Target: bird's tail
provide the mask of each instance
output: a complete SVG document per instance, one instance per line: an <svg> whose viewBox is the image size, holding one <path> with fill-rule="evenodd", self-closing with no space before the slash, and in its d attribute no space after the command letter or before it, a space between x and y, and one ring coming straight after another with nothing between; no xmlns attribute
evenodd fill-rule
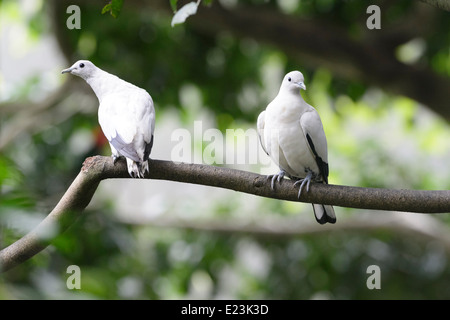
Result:
<svg viewBox="0 0 450 320"><path fill-rule="evenodd" d="M334 210L334 209L331 205L313 204L313 208L315 216L317 222L321 224L330 223L334 224L336 221L336 216Z"/></svg>

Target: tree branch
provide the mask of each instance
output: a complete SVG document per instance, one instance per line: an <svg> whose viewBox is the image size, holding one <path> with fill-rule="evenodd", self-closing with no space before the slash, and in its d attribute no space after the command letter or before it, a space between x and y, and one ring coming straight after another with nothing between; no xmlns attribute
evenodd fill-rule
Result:
<svg viewBox="0 0 450 320"><path fill-rule="evenodd" d="M164 216L153 218L135 218L131 215L124 214L119 218L120 222L136 226L143 225L156 228L171 228L201 232L210 232L216 234L230 235L243 234L264 239L273 238L281 238L325 234L337 229L341 232L368 232L380 230L388 230L398 235L417 238L422 237L424 241L432 240L440 243L450 252L450 228L430 215L422 215L404 214L397 212L377 212L376 215L353 217L335 225L329 224L321 225L315 222L306 223L296 218L279 218L273 219L269 218L252 221L244 219L230 219L225 221L218 218L202 219L195 221Z"/></svg>
<svg viewBox="0 0 450 320"><path fill-rule="evenodd" d="M55 125L64 121L72 116L76 113L85 112L90 112L90 109L97 111L97 101L95 98L94 104L88 103L83 104L80 110L80 103L71 107L71 101L77 101L79 98L76 93L85 92L89 92L84 84L72 78L68 80L54 92L41 102L36 103L26 102L9 102L0 104L0 116L5 118L4 124L0 128L0 151L6 148L12 141L25 132L34 133L42 131L50 125Z"/></svg>
<svg viewBox="0 0 450 320"><path fill-rule="evenodd" d="M274 45L299 63L299 66L326 67L336 76L349 80L356 80L362 83L376 85L390 93L404 95L425 105L448 121L450 121L450 109L447 102L450 98L449 89L450 81L448 77L438 74L430 68L419 65L408 65L398 61L393 50L390 36L399 37L390 31L381 33L377 32L362 31L359 39L352 38L345 29L328 21L318 19L306 19L280 13L268 7L242 5L232 9L223 8L218 2L214 2L211 6L199 11L195 18L189 20L188 24L198 31L211 36L226 30L240 37L250 37L262 42ZM422 23L420 31L410 26L415 32L408 31L408 38L429 36L428 31L423 34L417 34L427 29L427 23ZM415 20L407 19L417 24L417 16ZM401 39L405 40L404 35L400 35ZM395 45L401 44L394 41ZM416 79L422 79L419 83Z"/></svg>
<svg viewBox="0 0 450 320"><path fill-rule="evenodd" d="M364 12L354 13L354 19L361 24L357 36L342 25L324 16L304 17L282 13L268 4L255 5L238 2L238 5L224 6L218 1L214 1L206 7L201 7L195 16L189 19L186 24L203 37L215 38L219 34L227 32L241 38L252 38L259 42L274 46L286 54L301 68L327 68L335 78L358 82L368 86L373 85L393 94L406 96L424 105L450 122L450 108L448 102L450 98L450 77L437 72L426 63L405 64L399 61L395 53L395 47L415 38L431 39L439 26L440 16L447 13L435 9L427 3L444 10L450 6L449 0L421 0L416 2L400 17L398 22L382 25L382 30L368 30L365 25L368 15ZM126 2L127 8L137 11L148 11L166 14L168 23L173 13L167 0ZM69 58L75 50L68 43L67 28L54 27L60 48ZM61 25L61 14L71 2L58 0L50 2L53 8L53 18L55 26ZM383 14L390 1L385 1L386 5L382 6ZM84 0L85 4L92 2Z"/></svg>
<svg viewBox="0 0 450 320"><path fill-rule="evenodd" d="M281 184L277 184L275 190L271 189L268 177L253 173L229 168L195 164L175 163L170 161L156 160L150 160L150 174L145 178L149 179L174 181L223 188L269 198L284 200L326 204L356 208L403 211L426 213L439 213L450 212L450 191L398 190L365 188L312 183L309 192L303 193L301 199L297 199L298 189L293 187L293 180L283 180ZM95 193L97 187L102 180L114 178L129 178L125 161L119 161L114 165L111 157L96 156L86 159L79 174L56 206L46 218L32 231L8 247L0 251L0 270L5 271L27 260L45 248L55 238L73 224L89 203Z"/></svg>
<svg viewBox="0 0 450 320"><path fill-rule="evenodd" d="M420 0L423 2L433 6L440 9L450 12L450 1L446 0Z"/></svg>

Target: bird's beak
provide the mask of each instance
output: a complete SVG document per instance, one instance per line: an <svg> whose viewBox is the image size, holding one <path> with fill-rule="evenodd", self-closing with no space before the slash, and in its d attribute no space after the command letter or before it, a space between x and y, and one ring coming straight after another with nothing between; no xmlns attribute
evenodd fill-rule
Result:
<svg viewBox="0 0 450 320"><path fill-rule="evenodd" d="M71 73L71 71L75 68L71 67L63 70L62 71L61 73L63 74L66 73Z"/></svg>
<svg viewBox="0 0 450 320"><path fill-rule="evenodd" d="M297 83L300 88L304 90L306 90L306 87L304 83L303 82L299 82Z"/></svg>

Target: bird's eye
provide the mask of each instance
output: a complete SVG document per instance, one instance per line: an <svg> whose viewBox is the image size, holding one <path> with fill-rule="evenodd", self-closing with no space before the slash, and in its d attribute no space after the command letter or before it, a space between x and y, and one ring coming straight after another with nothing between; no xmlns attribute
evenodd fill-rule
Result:
<svg viewBox="0 0 450 320"><path fill-rule="evenodd" d="M84 68L85 64L84 66L84 63L80 63L79 67L80 65L80 68Z"/></svg>
<svg viewBox="0 0 450 320"><path fill-rule="evenodd" d="M288 80L290 83L292 79L290 78L292 77L288 77Z"/></svg>

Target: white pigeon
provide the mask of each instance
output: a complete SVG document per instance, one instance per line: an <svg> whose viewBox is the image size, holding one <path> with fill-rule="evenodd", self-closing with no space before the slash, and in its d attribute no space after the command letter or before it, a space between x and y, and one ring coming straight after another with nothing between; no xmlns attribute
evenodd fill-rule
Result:
<svg viewBox="0 0 450 320"><path fill-rule="evenodd" d="M327 155L327 142L321 120L316 110L302 99L300 89L306 90L303 74L298 71L293 71L285 75L278 94L275 98L259 116L257 122L258 135L263 149L280 168L280 172L272 177L271 186L273 190L276 179L279 183L285 175L296 181L295 185L300 184L298 195L299 199L305 183L308 193L311 180L327 184L329 171ZM313 208L316 219L320 224L335 223L336 219L333 207L329 205L313 204Z"/></svg>
<svg viewBox="0 0 450 320"><path fill-rule="evenodd" d="M111 148L114 164L121 155L125 157L127 162L128 171L131 177L136 178L142 178L149 171L148 162L153 143L153 138L155 123L155 113L153 101L148 92L109 73L95 66L92 62L85 60L80 60L75 63L69 68L63 70L62 73L70 73L84 79L91 87L95 93L99 101L98 119L103 132L108 140Z"/></svg>

